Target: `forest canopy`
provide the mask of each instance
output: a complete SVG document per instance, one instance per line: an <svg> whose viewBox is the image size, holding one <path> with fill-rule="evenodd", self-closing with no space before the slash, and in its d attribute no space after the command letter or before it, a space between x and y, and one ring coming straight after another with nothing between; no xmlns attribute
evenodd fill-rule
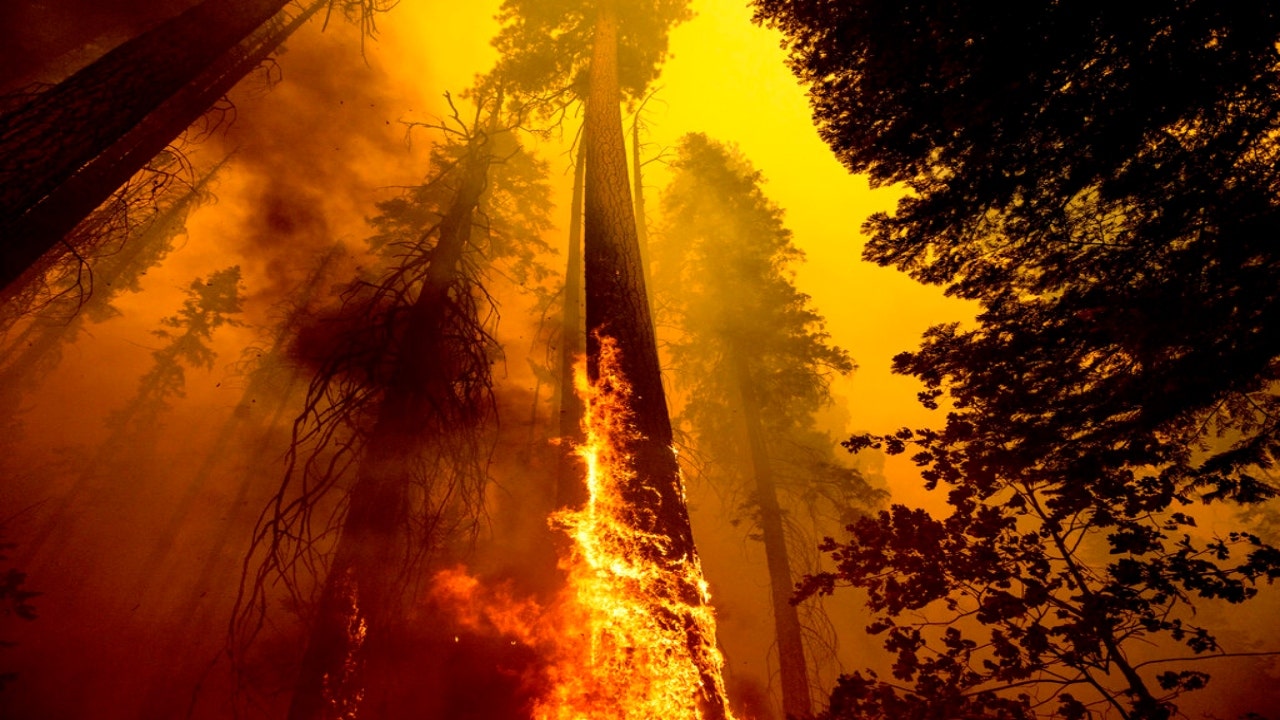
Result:
<svg viewBox="0 0 1280 720"><path fill-rule="evenodd" d="M956 702L1028 713L1031 700L999 701L960 690L1023 682L1049 668L1046 652L1086 675L1093 662L1080 637L1107 648L1095 669L1123 674L1121 689L1102 692L1122 715L1166 717L1178 692L1203 686L1200 672L1143 677L1119 647L1124 639L1166 631L1198 653L1223 653L1206 629L1187 634L1173 607L1215 597L1240 603L1280 574L1276 550L1254 534L1197 533L1191 505L1227 501L1253 507L1277 494L1271 468L1279 457L1280 261L1272 242L1280 221L1276 163L1280 109L1280 14L1272 7L1199 2L1026 4L996 12L978 2L939 8L927 3L757 1L757 19L783 30L795 73L809 86L818 130L845 165L881 184L900 183L910 191L894 211L871 216L864 257L981 304L975 326L941 325L929 330L920 349L897 356L894 369L924 381L923 404L954 407L940 429L853 438L851 450L880 445L901 453L910 445L930 487L947 486L952 515L942 524L902 507L856 527L849 544L828 544L843 564L809 591L841 579L872 588L872 607L884 613L876 625L900 651L899 678L920 680L907 702L879 682L846 685L847 712L860 703L928 705L927 683L944 683ZM977 663L975 646L955 635L930 661L918 660L919 625L893 625L903 611L963 595L978 603L998 664ZM913 565L916 552L956 559L962 546L977 565ZM1070 588L1075 609L1042 616L1057 587ZM1073 717L1089 711L1064 689L1059 711ZM1052 567L1089 572L1045 584ZM1055 624L1079 610L1084 625L1072 630ZM1078 545L1087 536L1105 537L1105 546ZM1037 534L1018 539L1030 522ZM1110 560L1089 559L1105 548Z"/></svg>

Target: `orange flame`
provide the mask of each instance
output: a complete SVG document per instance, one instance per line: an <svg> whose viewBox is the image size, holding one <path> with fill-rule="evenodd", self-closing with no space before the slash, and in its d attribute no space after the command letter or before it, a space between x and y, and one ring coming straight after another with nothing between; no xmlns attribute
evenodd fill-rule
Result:
<svg viewBox="0 0 1280 720"><path fill-rule="evenodd" d="M621 450L634 435L629 404L632 388L618 370L618 348L611 338L602 337L599 366L600 381L591 385L581 364L575 374L576 389L585 401L585 443L576 451L586 464L589 500L582 510L560 512L552 519L569 533L573 548L561 564L569 578L560 613L564 628L560 650L549 671L553 691L536 706L536 720L575 720L602 718L625 720L701 720L705 678L712 677L720 706L726 705L721 677L722 657L714 645L715 623L702 570L696 556L660 565L651 562L652 548L665 546L669 539L637 530L627 522L628 508L621 491L634 477ZM708 640L700 647L690 647L690 624L698 630L694 635ZM685 600L693 588L694 602Z"/></svg>
<svg viewBox="0 0 1280 720"><path fill-rule="evenodd" d="M631 514L621 491L634 477L622 449L634 435L629 404L631 388L617 370L617 346L610 338L601 338L600 382L591 385L580 362L575 384L586 405L583 424L587 440L576 451L586 464L589 501L581 510L562 510L551 521L568 534L572 546L560 564L568 583L551 608L543 609L530 601L514 601L502 592L485 591L477 581L456 570L437 575L434 594L458 610L460 625L497 632L532 647L543 660L543 683L531 715L538 720L706 720L703 709L708 691L718 695L710 705L727 706L721 675L723 660L714 643L716 624L697 556L660 564L652 561L654 547L663 548L668 538L639 531L626 521ZM691 636L706 640L691 647Z"/></svg>

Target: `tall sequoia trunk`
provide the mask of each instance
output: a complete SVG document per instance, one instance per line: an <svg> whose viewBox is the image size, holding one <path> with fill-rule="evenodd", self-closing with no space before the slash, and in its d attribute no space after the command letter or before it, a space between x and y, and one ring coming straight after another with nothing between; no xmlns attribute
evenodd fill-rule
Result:
<svg viewBox="0 0 1280 720"><path fill-rule="evenodd" d="M582 313L582 288L583 276L582 253L582 211L586 155L584 149L580 147L575 168L564 291L559 376L559 436L561 444L556 476L556 507L581 507L587 499L587 491L581 468L574 455L574 447L583 441L581 423L584 409L581 399L574 389L574 364L577 357L583 353L584 337Z"/></svg>
<svg viewBox="0 0 1280 720"><path fill-rule="evenodd" d="M796 607L790 603L794 588L787 547L782 514L762 420L761 403L751 379L744 348L730 346L735 383L740 396L760 514L760 526L767 562L778 652L784 715L803 719L812 715L807 663L802 638L802 631Z"/></svg>
<svg viewBox="0 0 1280 720"><path fill-rule="evenodd" d="M446 306L451 288L459 281L461 262L470 238L474 212L486 185L489 155L486 147L473 147L458 194L441 222L439 240L432 253L426 280L410 312L396 364L362 457L356 481L348 496L348 509L309 638L288 716L289 720L332 720L354 714L365 692L365 665L378 662L382 648L394 641L393 632L399 613L401 573L407 568L411 551L405 534L412 489L405 476L431 432L440 432L464 420L443 415L424 423L423 415L448 414L453 386L444 330Z"/></svg>
<svg viewBox="0 0 1280 720"><path fill-rule="evenodd" d="M116 189L190 125L327 1L315 0L291 21L256 32L287 5L288 0L205 0L198 5L127 42L49 90L0 117L0 287L8 286Z"/></svg>
<svg viewBox="0 0 1280 720"><path fill-rule="evenodd" d="M594 33L584 132L586 158L584 250L588 377L595 383L600 379L601 337L614 337L620 350L619 370L632 386L631 408L637 435L626 448L635 476L623 497L635 511L629 521L639 530L668 540L649 546L652 562L672 566L697 558L673 443L673 435L660 374L658 354L648 302L628 178L618 75L618 18L614 0L600 0ZM714 663L697 659L702 682L701 705L706 720L722 720L726 713ZM671 618L686 628L689 649L715 645L715 639L702 637L698 625L689 618ZM681 602L696 606L701 603L701 589L686 581L677 591Z"/></svg>

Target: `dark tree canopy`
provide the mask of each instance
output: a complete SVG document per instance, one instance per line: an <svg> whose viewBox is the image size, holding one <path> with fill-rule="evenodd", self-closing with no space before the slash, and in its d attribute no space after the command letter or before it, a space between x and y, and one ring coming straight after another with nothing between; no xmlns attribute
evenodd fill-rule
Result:
<svg viewBox="0 0 1280 720"><path fill-rule="evenodd" d="M962 700L986 681L1024 682L1055 658L1080 671L1118 670L1125 687L1111 696L1122 715L1164 718L1172 695L1204 684L1198 671L1160 673L1127 662L1124 640L1150 634L1184 643L1195 653L1222 653L1209 630L1174 624L1174 607L1247 599L1279 573L1276 551L1256 536L1195 530L1194 503L1229 500L1252 505L1275 495L1268 473L1280 455L1280 295L1280 260L1272 241L1280 224L1277 125L1280 120L1280 9L1264 4L1075 2L1014 5L756 0L757 19L783 30L795 72L809 85L819 131L845 165L882 185L901 183L909 192L895 210L869 219L866 257L981 304L975 327L933 327L919 350L898 356L895 369L925 381L922 402L934 408L945 393L954 408L942 429L854 440L853 449L880 442L896 453L912 445L929 484L946 486L952 514L942 522L903 507L855 527L850 543L829 545L843 565L838 577L871 589L880 629L901 654L900 679L929 678L914 697ZM985 667L965 636L943 637L925 661L918 626L894 620L936 601L961 611L972 601L999 657ZM841 688L847 707L910 716L887 686L855 678ZM1079 713L1072 688L1058 710L1069 717Z"/></svg>
<svg viewBox="0 0 1280 720"><path fill-rule="evenodd" d="M820 132L852 170L868 172L879 183L903 182L912 192L893 213L872 216L866 256L983 304L978 329L934 328L920 351L899 356L896 367L927 382L929 403L948 387L959 408L999 420L966 428L991 450L965 472L992 474L1017 466L1062 480L1094 477L1104 468L1166 466L1212 496L1252 500L1265 493L1251 467L1268 465L1277 451L1279 406L1269 389L1280 373L1280 263L1271 240L1280 224L1276 127L1280 119L1280 11L1268 5L1196 2L1029 4L994 12L977 5L863 2L788 2L760 0L757 14L787 34L795 70L810 85ZM1207 460L1194 450L1215 431L1235 442Z"/></svg>
<svg viewBox="0 0 1280 720"><path fill-rule="evenodd" d="M571 88L578 98L586 95L586 72L590 59L596 16L602 3L596 0L506 0L498 14L504 28L493 42L503 57L496 72L515 88L525 92L540 93ZM659 73L667 54L668 34L673 26L691 17L687 0L646 0L642 2L613 2L618 18L618 63L619 85L624 96L638 98Z"/></svg>

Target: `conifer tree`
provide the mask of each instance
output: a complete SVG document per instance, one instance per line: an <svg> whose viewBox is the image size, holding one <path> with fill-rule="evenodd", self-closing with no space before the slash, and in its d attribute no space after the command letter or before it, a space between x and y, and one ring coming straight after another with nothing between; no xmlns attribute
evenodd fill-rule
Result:
<svg viewBox="0 0 1280 720"><path fill-rule="evenodd" d="M702 464L701 477L739 499L748 534L762 539L768 568L779 661L783 709L788 717L809 717L812 657L805 652L801 616L790 598L801 572L814 570L803 562L814 541L802 518L825 513L844 524L877 502L878 495L857 472L835 462L836 442L815 428L814 411L831 402L829 378L854 369L846 352L830 344L823 321L789 276L802 257L782 223L782 211L764 196L761 177L739 153L700 134L686 135L676 150L671 183L662 195L663 228L653 247L655 283L676 333L671 345L675 383L685 388L686 405L683 414Z"/></svg>

